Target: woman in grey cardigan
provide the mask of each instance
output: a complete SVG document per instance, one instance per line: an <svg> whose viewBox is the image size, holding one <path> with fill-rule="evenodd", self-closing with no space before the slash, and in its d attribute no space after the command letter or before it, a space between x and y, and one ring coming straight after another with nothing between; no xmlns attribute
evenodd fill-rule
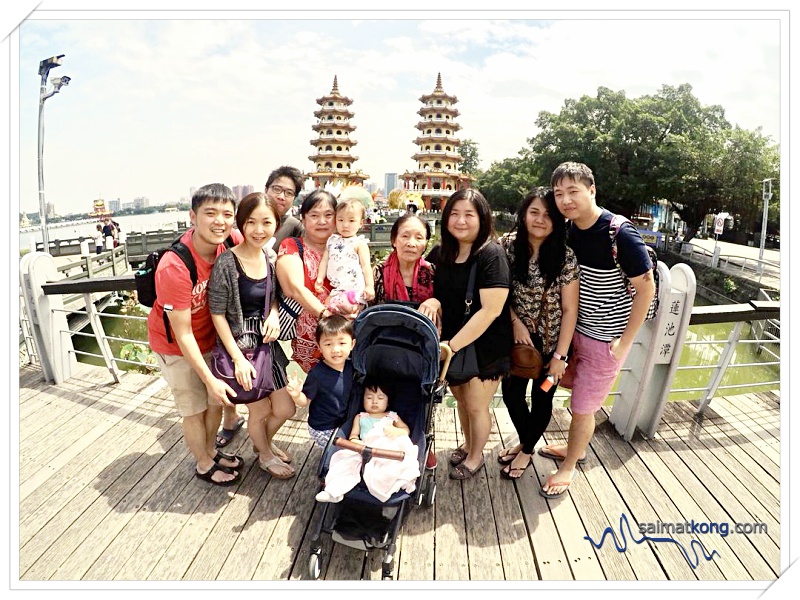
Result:
<svg viewBox="0 0 800 600"><path fill-rule="evenodd" d="M275 391L268 396L248 403L248 432L258 456L259 466L276 478L285 479L295 475L288 455L273 444L272 439L279 429L295 412L295 406L285 389L287 360L277 340L279 332L274 255L270 256L264 246L273 238L279 218L276 203L262 192L247 195L237 208L236 223L245 241L217 256L208 284L207 294L212 320L218 336L217 343L224 347L233 360L237 381L246 390L251 389L255 370L241 350L269 342L272 351ZM237 403L237 398L231 398L232 403Z"/></svg>

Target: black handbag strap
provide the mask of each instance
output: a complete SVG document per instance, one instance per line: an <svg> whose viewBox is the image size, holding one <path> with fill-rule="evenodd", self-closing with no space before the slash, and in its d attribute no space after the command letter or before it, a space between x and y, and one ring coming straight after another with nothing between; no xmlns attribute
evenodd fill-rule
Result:
<svg viewBox="0 0 800 600"><path fill-rule="evenodd" d="M464 323L468 322L471 312L471 306L473 301L476 278L477 266L477 261L474 261L471 267L468 282L465 299Z"/></svg>

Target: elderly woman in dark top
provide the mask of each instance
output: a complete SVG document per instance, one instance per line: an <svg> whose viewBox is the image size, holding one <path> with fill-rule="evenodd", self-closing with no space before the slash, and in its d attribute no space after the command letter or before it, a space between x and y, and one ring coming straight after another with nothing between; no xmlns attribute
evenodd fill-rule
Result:
<svg viewBox="0 0 800 600"><path fill-rule="evenodd" d="M264 246L273 236L280 217L274 201L262 192L248 194L241 202L236 213L237 226L245 241L218 256L214 264L208 286L208 300L213 323L218 335L218 343L224 346L234 363L236 380L246 390L251 389L255 370L252 365L244 356L241 349L253 348L263 343L271 344L275 391L267 397L247 403L249 415L248 432L258 456L259 466L276 478L285 479L294 475L294 469L288 464L289 456L274 445L272 439L284 422L295 414L295 406L285 389L287 360L278 343L279 323L277 310L275 270ZM232 403L237 403L237 398L231 398Z"/></svg>
<svg viewBox="0 0 800 600"><path fill-rule="evenodd" d="M403 302L419 306L433 296L434 267L422 257L431 236L431 227L428 221L410 212L399 217L392 226L390 237L393 250L386 259L374 267L375 297L373 304L379 304L387 302ZM426 304L419 309L435 322L438 322L438 314L428 309Z"/></svg>
<svg viewBox="0 0 800 600"><path fill-rule="evenodd" d="M507 258L494 233L490 206L482 194L473 188L456 191L449 199L442 215L442 244L434 248L428 258L437 266L434 287L435 298L425 301L433 311L440 305L442 314L442 339L454 353L473 343L477 354L478 374L466 380L456 379L448 374L447 379L457 403L457 411L465 442L451 453L450 462L453 466L449 477L456 479L470 479L484 464L483 451L491 430L490 403L502 377L508 373L510 365L511 329L508 301L510 278ZM464 323L468 283L472 265L476 265L476 276L470 313Z"/></svg>
<svg viewBox="0 0 800 600"><path fill-rule="evenodd" d="M530 379L512 375L502 381L503 398L519 438L519 444L499 452L498 461L504 465L500 475L508 479L519 479L529 464L534 448L552 417L552 404L557 385L552 385L548 391L542 391L541 386L547 376L552 375L556 383L561 379L566 368L567 355L577 321L579 289L579 267L574 253L566 244L566 229L565 222L557 207L553 193L545 188L536 188L525 197L518 210L514 229L500 240L507 254L512 275L511 288L511 318L515 342L535 346L542 353L544 364L540 377L532 383L530 409L526 400L526 392Z"/></svg>

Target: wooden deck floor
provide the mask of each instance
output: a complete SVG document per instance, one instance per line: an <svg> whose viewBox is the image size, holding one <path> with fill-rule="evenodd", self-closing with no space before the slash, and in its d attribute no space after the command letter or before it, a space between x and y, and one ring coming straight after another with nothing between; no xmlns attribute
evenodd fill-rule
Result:
<svg viewBox="0 0 800 600"><path fill-rule="evenodd" d="M780 525L779 498L779 392L714 398L703 421L695 420L691 403L671 403L655 439L624 442L600 412L587 460L567 495L557 500L544 500L536 491L556 463L538 456L520 481L512 483L499 477L498 450L517 441L506 410L493 409L495 423L485 452L487 468L470 482L448 480L445 456L460 438L454 410L440 406L436 416L437 492L435 507L412 509L400 535L394 576L400 580L774 580L779 572ZM288 422L276 438L279 445L292 453L298 473L292 480L275 480L256 467L246 434L235 437L233 447L247 459L246 476L233 488L218 488L196 479L169 391L160 378L129 373L115 386L104 368L81 366L79 375L61 386L45 386L36 367L20 368L19 580L306 580L311 523L320 515L314 500L319 453L310 440L302 417ZM324 539L323 580L380 579L380 552L366 554ZM672 542L639 541L638 524L691 522L730 524L731 533L674 534L689 554ZM547 443L564 439L570 418L566 409L558 409L545 436ZM598 550L584 536L598 541L610 526L621 543L620 524L626 518L630 524L626 550L619 552L610 536ZM733 524L766 524L766 531L747 535L733 532ZM691 541L699 539L714 557L707 561Z"/></svg>

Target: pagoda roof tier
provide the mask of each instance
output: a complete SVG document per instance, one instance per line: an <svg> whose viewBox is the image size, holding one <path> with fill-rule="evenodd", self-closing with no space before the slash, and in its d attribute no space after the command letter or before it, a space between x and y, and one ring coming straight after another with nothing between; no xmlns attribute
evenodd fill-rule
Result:
<svg viewBox="0 0 800 600"><path fill-rule="evenodd" d="M343 136L337 137L321 137L314 139L310 140L310 145L316 145L320 143L330 144L331 143L339 143L345 145L354 146L358 144L358 142L347 137Z"/></svg>
<svg viewBox="0 0 800 600"><path fill-rule="evenodd" d="M351 172L347 169L329 169L327 170L322 170L305 173L306 177L324 177L347 180L362 181L369 179L370 176L360 171L355 172Z"/></svg>
<svg viewBox="0 0 800 600"><path fill-rule="evenodd" d="M431 94L426 94L420 97L419 99L423 104L435 99L446 99L453 103L458 102L457 97L453 95L449 95L445 93L442 86L441 76L438 72L436 86L434 90Z"/></svg>
<svg viewBox="0 0 800 600"><path fill-rule="evenodd" d="M443 151L432 150L428 151L421 151L412 156L412 159L417 160L431 159L440 158L456 162L460 162L463 161L463 157L458 153L449 152Z"/></svg>
<svg viewBox="0 0 800 600"><path fill-rule="evenodd" d="M461 129L461 125L452 120L440 119L432 119L418 122L415 127L418 129L423 130L431 126L449 126L453 131L457 131Z"/></svg>
<svg viewBox="0 0 800 600"><path fill-rule="evenodd" d="M445 113L449 114L454 117L460 116L460 111L454 107L446 106L424 106L416 112L423 117L429 114L441 113Z"/></svg>
<svg viewBox="0 0 800 600"><path fill-rule="evenodd" d="M340 122L332 121L320 121L320 122L313 124L311 128L315 131L319 131L321 129L329 129L327 128L345 130L349 132L356 130L356 126L346 122L338 121Z"/></svg>
<svg viewBox="0 0 800 600"><path fill-rule="evenodd" d="M352 99L341 95L338 89L338 82L337 77L335 74L331 92L327 95L320 98L316 99L316 103L321 105L330 101L337 101L348 105L352 104Z"/></svg>
<svg viewBox="0 0 800 600"><path fill-rule="evenodd" d="M314 161L322 159L329 160L333 159L334 160L339 159L346 160L350 162L356 162L360 157L352 155L348 152L344 151L331 151L329 152L320 152L312 156L308 156L309 160Z"/></svg>
<svg viewBox="0 0 800 600"><path fill-rule="evenodd" d="M449 143L457 146L461 144L461 140L458 138L449 136L442 134L426 134L418 137L414 140L414 143L420 145L426 143L433 142L431 143L442 142Z"/></svg>
<svg viewBox="0 0 800 600"><path fill-rule="evenodd" d="M323 132L318 137L311 141L312 144L321 143L319 142L328 143L348 143L352 145L357 144L357 141L350 139L349 136L343 134L341 135L332 134L328 135Z"/></svg>
<svg viewBox="0 0 800 600"><path fill-rule="evenodd" d="M346 116L347 118L351 118L355 116L355 113L351 111L344 107L327 107L327 106L317 110L313 113L315 117L319 118L324 115L331 114L340 114Z"/></svg>
<svg viewBox="0 0 800 600"><path fill-rule="evenodd" d="M446 180L450 179L463 181L464 180L473 180L476 178L468 173L448 171L440 169L431 169L429 170L417 170L410 172L405 172L401 177L401 179L408 180L433 178Z"/></svg>

